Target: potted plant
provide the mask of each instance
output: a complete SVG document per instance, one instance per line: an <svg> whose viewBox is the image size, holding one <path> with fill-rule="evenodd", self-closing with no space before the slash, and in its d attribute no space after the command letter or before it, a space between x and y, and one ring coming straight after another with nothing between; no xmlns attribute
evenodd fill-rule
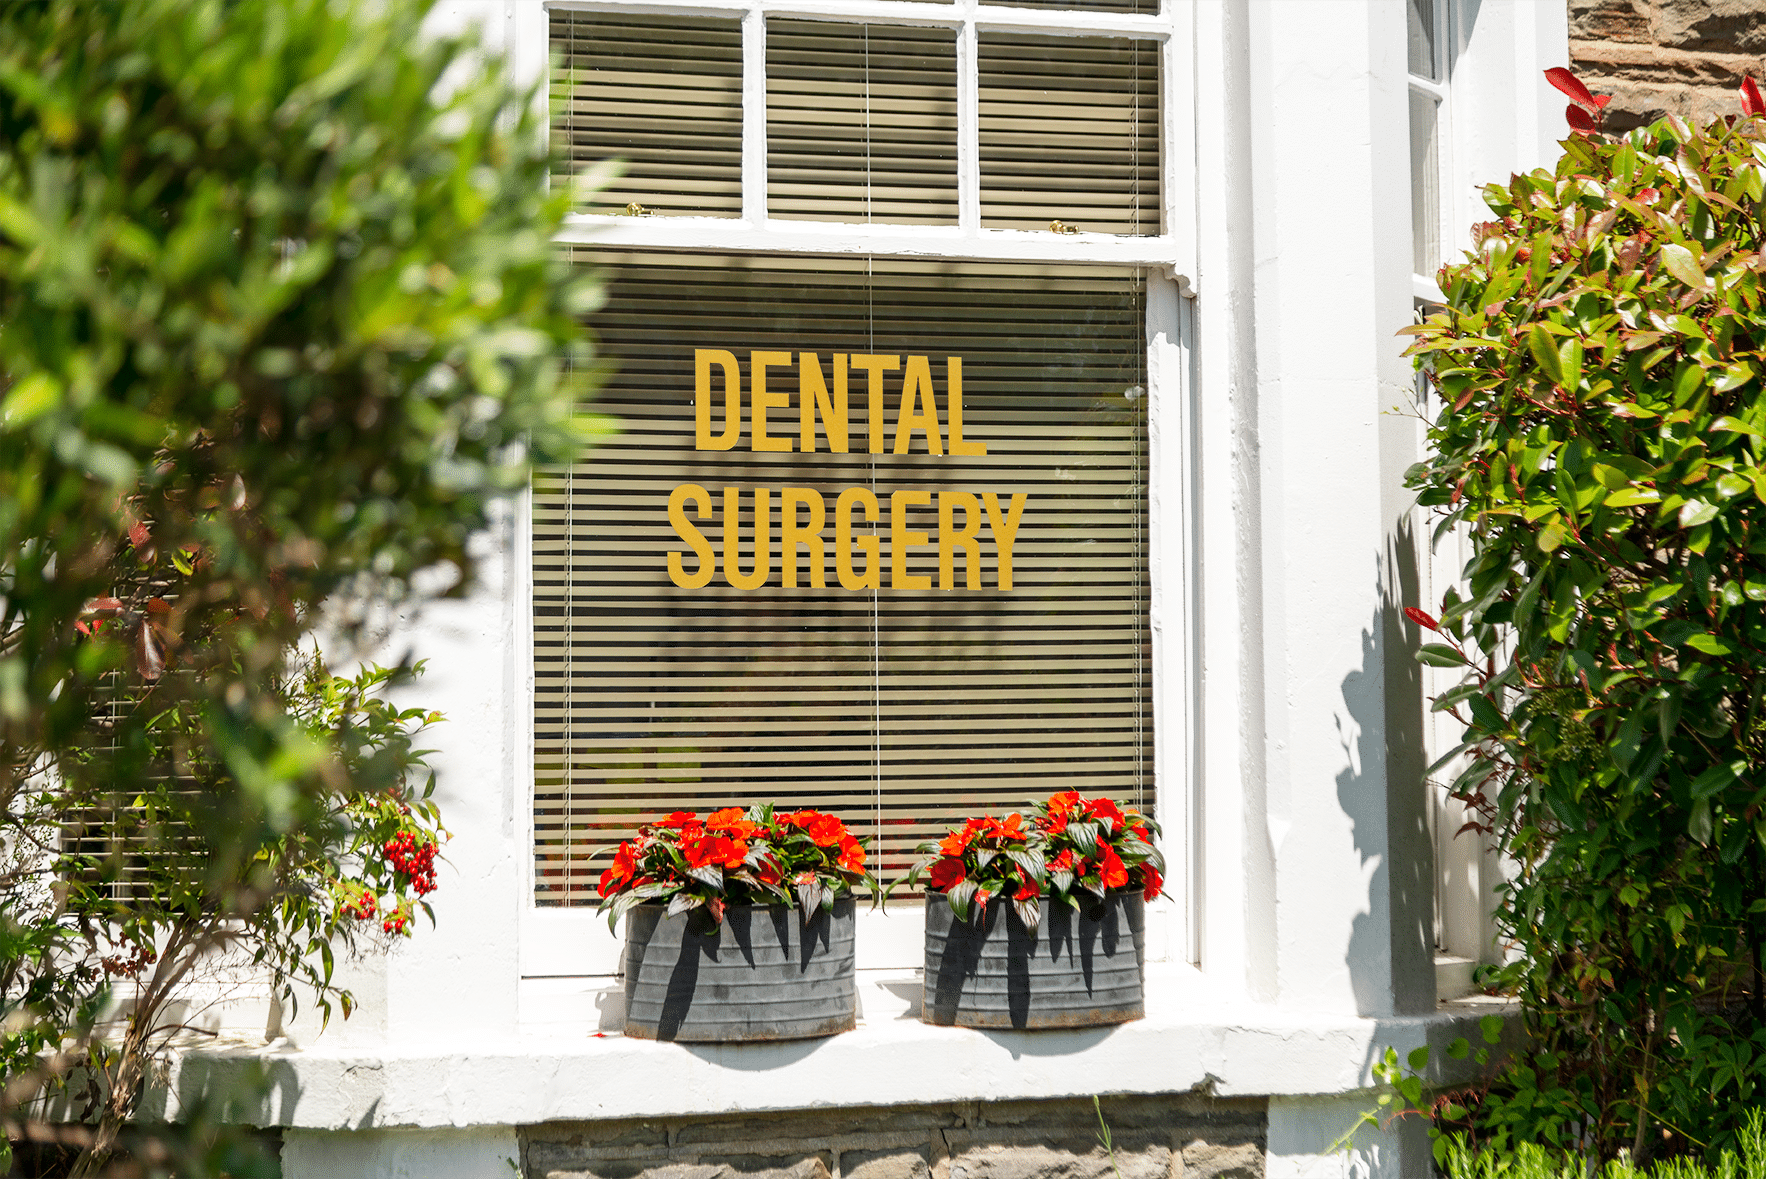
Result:
<svg viewBox="0 0 1766 1179"><path fill-rule="evenodd" d="M926 957L922 1019L932 1024L974 1027L1053 1028L1107 1025L1144 1016L1145 900L1159 896L1164 861L1154 843L1159 831L1156 822L1107 798L1086 798L1067 790L1037 804L1031 821L1016 812L1003 819L977 817L917 850L928 855L911 869L906 881L926 884Z"/></svg>
<svg viewBox="0 0 1766 1179"><path fill-rule="evenodd" d="M600 881L600 907L614 927L627 916L624 961L627 1036L694 1043L806 1038L846 1031L855 1025L857 1004L854 977L855 886L862 884L878 895L874 877L866 870L864 846L837 817L813 810L778 812L766 805L718 810L704 819L678 811L622 844Z"/></svg>

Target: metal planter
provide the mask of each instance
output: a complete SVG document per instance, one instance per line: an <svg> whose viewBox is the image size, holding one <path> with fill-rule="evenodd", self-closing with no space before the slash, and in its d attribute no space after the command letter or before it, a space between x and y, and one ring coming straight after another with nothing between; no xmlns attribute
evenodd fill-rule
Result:
<svg viewBox="0 0 1766 1179"><path fill-rule="evenodd" d="M738 1042L798 1039L830 1035L855 1027L857 1002L854 974L855 900L849 897L836 901L832 911L819 910L806 922L799 909L780 906L729 905L720 928L701 909L669 917L664 905L640 905L627 911L624 961L625 1035L638 1038L685 1042Z"/></svg>
<svg viewBox="0 0 1766 1179"><path fill-rule="evenodd" d="M922 1019L930 1024L983 1028L1037 1029L1103 1026L1144 1017L1145 902L1142 892L1112 893L1094 909L1077 912L1065 904L1042 899L1039 925L1034 939L1003 897L989 902L981 922L958 921L942 893L926 897L926 954Z"/></svg>

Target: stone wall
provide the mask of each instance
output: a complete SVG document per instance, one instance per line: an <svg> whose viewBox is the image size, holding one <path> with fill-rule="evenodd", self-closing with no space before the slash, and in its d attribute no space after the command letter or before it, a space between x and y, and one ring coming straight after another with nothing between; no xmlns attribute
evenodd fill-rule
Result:
<svg viewBox="0 0 1766 1179"><path fill-rule="evenodd" d="M1569 0L1571 67L1594 92L1613 95L1606 122L1609 129L1624 130L1672 113L1697 121L1741 113L1736 89L1747 74L1766 84L1766 0Z"/></svg>
<svg viewBox="0 0 1766 1179"><path fill-rule="evenodd" d="M686 1119L656 1119L544 1124L522 1130L523 1174L529 1179L1116 1179L1111 1158L1100 1143L1098 1114L1088 1098L1038 1101L980 1102ZM1263 1179L1266 1123L1265 1102L1188 1096L1103 1098L1101 1105L1122 1179Z"/></svg>

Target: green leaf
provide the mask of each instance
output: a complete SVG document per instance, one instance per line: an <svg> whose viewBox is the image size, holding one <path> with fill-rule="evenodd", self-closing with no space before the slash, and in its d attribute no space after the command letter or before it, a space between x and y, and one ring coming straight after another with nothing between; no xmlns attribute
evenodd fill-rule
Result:
<svg viewBox="0 0 1766 1179"><path fill-rule="evenodd" d="M1528 330L1528 350L1539 367L1554 384L1562 386L1565 382L1562 358L1551 336L1542 325L1536 323Z"/></svg>
<svg viewBox="0 0 1766 1179"><path fill-rule="evenodd" d="M1660 493L1653 488L1629 487L1614 492L1605 499L1606 505L1614 508L1634 506L1659 502L1661 498Z"/></svg>
<svg viewBox="0 0 1766 1179"><path fill-rule="evenodd" d="M1733 654L1736 650L1730 643L1718 637L1708 634L1696 634L1687 639L1684 644L1702 652L1717 656Z"/></svg>
<svg viewBox="0 0 1766 1179"><path fill-rule="evenodd" d="M1695 800L1703 801L1720 792L1734 782L1746 771L1748 763L1745 759L1738 759L1730 762L1710 767L1693 780L1691 788L1692 795Z"/></svg>
<svg viewBox="0 0 1766 1179"><path fill-rule="evenodd" d="M1706 289L1710 284L1704 271L1686 247L1671 243L1662 247L1660 254L1664 268L1672 275L1688 286L1699 289Z"/></svg>
<svg viewBox="0 0 1766 1179"><path fill-rule="evenodd" d="M1712 837L1713 827L1711 807L1708 799L1701 799L1693 805L1688 823L1688 833L1691 838L1702 846L1708 846Z"/></svg>
<svg viewBox="0 0 1766 1179"><path fill-rule="evenodd" d="M1563 516L1554 513L1549 517L1536 538L1536 543L1542 552L1549 553L1560 547L1568 535L1568 529Z"/></svg>
<svg viewBox="0 0 1766 1179"><path fill-rule="evenodd" d="M1427 1066L1431 1053L1430 1048L1425 1045L1414 1049L1408 1054L1406 1059L1409 1068L1414 1071L1419 1071Z"/></svg>
<svg viewBox="0 0 1766 1179"><path fill-rule="evenodd" d="M1468 664L1466 657L1452 647L1445 644L1435 643L1421 644L1417 654L1418 661L1427 665L1444 667L1463 666Z"/></svg>
<svg viewBox="0 0 1766 1179"><path fill-rule="evenodd" d="M1689 528L1704 524L1715 518L1719 510L1718 506L1696 499L1689 499L1680 508L1678 521L1681 528Z"/></svg>

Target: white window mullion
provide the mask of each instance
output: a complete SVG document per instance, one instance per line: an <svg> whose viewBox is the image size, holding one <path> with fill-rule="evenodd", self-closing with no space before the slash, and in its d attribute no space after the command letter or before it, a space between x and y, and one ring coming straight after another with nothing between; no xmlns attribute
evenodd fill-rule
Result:
<svg viewBox="0 0 1766 1179"><path fill-rule="evenodd" d="M977 57L977 35L973 15L976 0L964 0L970 14L959 30L957 52L958 88L957 92L958 110L957 143L958 165L959 226L965 236L975 236L980 230L979 162L979 92L976 69Z"/></svg>
<svg viewBox="0 0 1766 1179"><path fill-rule="evenodd" d="M767 218L767 88L765 20L761 7L756 3L743 17L743 74L742 215L744 220L756 227L764 226Z"/></svg>

